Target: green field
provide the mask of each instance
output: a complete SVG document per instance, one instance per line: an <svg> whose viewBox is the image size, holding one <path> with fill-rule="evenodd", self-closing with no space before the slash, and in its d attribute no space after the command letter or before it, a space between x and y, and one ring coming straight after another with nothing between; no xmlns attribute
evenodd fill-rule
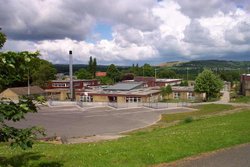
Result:
<svg viewBox="0 0 250 167"><path fill-rule="evenodd" d="M71 167L83 166L147 166L176 160L185 157L222 148L244 143L250 142L250 109L246 109L241 112L219 116L195 120L189 123L183 123L166 128L157 128L149 132L138 131L133 133L129 136L112 141L107 141L96 143L77 144L65 145L60 145L41 143L35 144L33 149L25 151L23 151L18 148L11 149L5 144L0 144L0 166L47 166L51 167L62 166L73 166ZM206 106L203 112L215 112L215 109L206 109ZM217 107L225 108L226 107L218 106Z"/></svg>

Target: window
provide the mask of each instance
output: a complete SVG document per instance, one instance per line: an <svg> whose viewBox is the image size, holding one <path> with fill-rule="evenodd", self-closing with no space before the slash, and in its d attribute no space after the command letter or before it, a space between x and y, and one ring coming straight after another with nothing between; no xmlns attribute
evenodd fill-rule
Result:
<svg viewBox="0 0 250 167"><path fill-rule="evenodd" d="M93 102L93 97L91 96L81 96L80 99L80 101L85 102Z"/></svg>
<svg viewBox="0 0 250 167"><path fill-rule="evenodd" d="M69 83L52 83L52 86L55 87L69 87Z"/></svg>
<svg viewBox="0 0 250 167"><path fill-rule="evenodd" d="M193 99L194 97L194 93L192 92L187 92L187 98L189 99Z"/></svg>
<svg viewBox="0 0 250 167"><path fill-rule="evenodd" d="M141 102L141 97L126 97L126 103L137 103Z"/></svg>
<svg viewBox="0 0 250 167"><path fill-rule="evenodd" d="M173 96L174 94L174 99L179 99L180 97L180 93L178 92L174 92Z"/></svg>

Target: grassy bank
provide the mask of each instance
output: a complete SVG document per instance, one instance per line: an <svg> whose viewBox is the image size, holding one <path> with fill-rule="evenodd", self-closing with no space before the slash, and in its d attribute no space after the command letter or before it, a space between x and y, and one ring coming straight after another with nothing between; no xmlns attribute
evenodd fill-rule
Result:
<svg viewBox="0 0 250 167"><path fill-rule="evenodd" d="M185 157L221 148L243 143L250 142L250 110L244 110L244 112L235 113L223 116L218 116L191 122L192 123L181 124L167 128L159 128L149 132L140 132L134 133L130 136L113 141L107 141L98 143L63 145L57 145L42 143L36 144L32 150L24 151L17 149L11 149L7 146L3 144L0 145L0 166L52 166L56 167L63 166L70 166L74 167L81 166L146 166L176 160Z"/></svg>

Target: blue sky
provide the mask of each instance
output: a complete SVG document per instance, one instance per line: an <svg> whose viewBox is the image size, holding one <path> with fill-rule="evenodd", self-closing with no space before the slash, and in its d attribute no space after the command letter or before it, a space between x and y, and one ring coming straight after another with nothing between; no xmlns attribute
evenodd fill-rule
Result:
<svg viewBox="0 0 250 167"><path fill-rule="evenodd" d="M29 1L27 0L8 0L7 4L5 0L0 0L0 21L3 31L8 37L8 41L2 50L12 50L19 51L23 50L34 51L39 50L43 58L54 63L67 63L68 50L74 50L74 62L79 63L87 63L88 57L92 56L97 58L99 64L109 64L114 63L122 65L141 64L145 63L156 64L169 61L182 61L204 59L245 60L250 60L250 3L246 0L219 0L207 1L199 0L195 3L191 0L142 0L138 1L130 0L104 0L96 2L89 0L75 0L73 4L70 0L53 0L53 2L46 0Z"/></svg>

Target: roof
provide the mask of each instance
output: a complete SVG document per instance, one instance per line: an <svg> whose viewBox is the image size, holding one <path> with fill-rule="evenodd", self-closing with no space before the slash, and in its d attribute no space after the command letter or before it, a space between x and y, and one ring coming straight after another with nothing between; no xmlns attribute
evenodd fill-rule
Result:
<svg viewBox="0 0 250 167"><path fill-rule="evenodd" d="M167 83L178 82L182 81L182 79L156 79L156 82L163 82Z"/></svg>
<svg viewBox="0 0 250 167"><path fill-rule="evenodd" d="M155 94L159 94L160 93L160 89L155 89L151 87L152 88L142 88L136 89L125 91L113 91L97 90L90 90L87 92L86 93L90 95L93 95L108 96L110 95L115 96L113 95L118 96L150 96Z"/></svg>
<svg viewBox="0 0 250 167"><path fill-rule="evenodd" d="M133 82L129 83L118 83L114 85L110 86L106 88L104 88L104 90L113 91L127 91L141 87L143 87L143 82Z"/></svg>
<svg viewBox="0 0 250 167"><path fill-rule="evenodd" d="M134 81L140 82L141 81L155 81L155 78L153 77L146 77L140 76L136 76L135 78L134 76Z"/></svg>
<svg viewBox="0 0 250 167"><path fill-rule="evenodd" d="M28 93L28 87L15 87L11 88L7 88L12 91L18 95L27 95ZM45 92L43 89L38 86L30 86L30 94L44 94Z"/></svg>
<svg viewBox="0 0 250 167"><path fill-rule="evenodd" d="M102 72L98 71L97 73L96 71L96 76L99 77L104 77L108 74L106 72Z"/></svg>
<svg viewBox="0 0 250 167"><path fill-rule="evenodd" d="M91 82L89 81L93 82L91 81L97 81L97 79L84 79L78 80L74 79L73 82ZM67 82L70 82L70 80L53 80L50 82L65 82L63 83Z"/></svg>
<svg viewBox="0 0 250 167"><path fill-rule="evenodd" d="M178 92L178 91L181 92L193 92L194 91L194 87L192 86L172 86L172 90Z"/></svg>

